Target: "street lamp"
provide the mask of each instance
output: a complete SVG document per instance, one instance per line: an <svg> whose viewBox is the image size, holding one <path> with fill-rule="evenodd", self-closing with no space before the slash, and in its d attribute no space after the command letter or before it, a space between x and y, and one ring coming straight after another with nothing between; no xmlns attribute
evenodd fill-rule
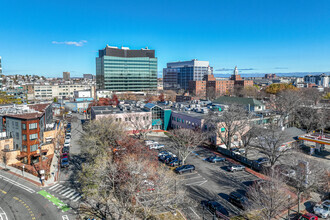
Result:
<svg viewBox="0 0 330 220"><path fill-rule="evenodd" d="M22 169L22 173L24 178L24 171L25 165L23 163Z"/></svg>

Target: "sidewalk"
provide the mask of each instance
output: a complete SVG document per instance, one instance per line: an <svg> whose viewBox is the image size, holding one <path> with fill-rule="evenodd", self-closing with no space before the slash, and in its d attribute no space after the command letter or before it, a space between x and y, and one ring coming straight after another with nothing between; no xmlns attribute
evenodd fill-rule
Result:
<svg viewBox="0 0 330 220"><path fill-rule="evenodd" d="M5 169L9 170L7 172L26 180L38 186L42 186L40 178L31 174L18 169L8 165L6 166L2 163L0 163L0 169ZM53 157L50 169L50 174L52 175L48 178L49 179L44 181L44 186L42 187L46 187L54 184L56 181L55 177L57 174L58 159L56 155L53 156L55 157Z"/></svg>

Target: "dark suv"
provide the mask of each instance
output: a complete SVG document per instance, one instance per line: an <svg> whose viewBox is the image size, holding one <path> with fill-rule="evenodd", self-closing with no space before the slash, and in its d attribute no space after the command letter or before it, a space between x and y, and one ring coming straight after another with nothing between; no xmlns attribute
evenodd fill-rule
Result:
<svg viewBox="0 0 330 220"><path fill-rule="evenodd" d="M216 201L203 201L201 202L202 206L203 206L209 210L212 214L216 215L216 217L221 218L229 215L228 211L219 203Z"/></svg>
<svg viewBox="0 0 330 220"><path fill-rule="evenodd" d="M177 167L174 171L177 173L181 174L185 172L191 172L195 170L195 166L193 165L182 165L184 166Z"/></svg>
<svg viewBox="0 0 330 220"><path fill-rule="evenodd" d="M246 198L242 195L236 192L233 192L229 194L229 202L230 202L238 207L242 209L245 209L246 203L247 202Z"/></svg>

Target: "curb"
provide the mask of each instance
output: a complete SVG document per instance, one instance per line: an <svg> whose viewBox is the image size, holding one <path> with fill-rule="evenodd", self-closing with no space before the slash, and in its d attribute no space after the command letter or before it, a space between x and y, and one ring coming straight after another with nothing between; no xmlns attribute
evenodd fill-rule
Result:
<svg viewBox="0 0 330 220"><path fill-rule="evenodd" d="M43 187L41 183L37 182L26 177L24 177L16 173L9 170L10 171L6 171L6 172L16 176L29 182L40 187ZM2 168L0 168L1 170L5 170Z"/></svg>

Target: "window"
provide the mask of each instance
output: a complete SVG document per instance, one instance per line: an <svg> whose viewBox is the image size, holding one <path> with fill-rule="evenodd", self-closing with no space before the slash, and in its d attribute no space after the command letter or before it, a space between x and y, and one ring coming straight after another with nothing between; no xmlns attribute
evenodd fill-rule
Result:
<svg viewBox="0 0 330 220"><path fill-rule="evenodd" d="M136 117L136 121L140 120L139 119L139 117Z"/></svg>
<svg viewBox="0 0 330 220"><path fill-rule="evenodd" d="M125 121L128 121L128 118L126 116Z"/></svg>
<svg viewBox="0 0 330 220"><path fill-rule="evenodd" d="M20 133L16 132L16 139L19 139L19 134Z"/></svg>
<svg viewBox="0 0 330 220"><path fill-rule="evenodd" d="M26 124L22 124L22 129L25 130L26 130Z"/></svg>
<svg viewBox="0 0 330 220"><path fill-rule="evenodd" d="M120 123L122 120L122 118L119 118Z"/></svg>
<svg viewBox="0 0 330 220"><path fill-rule="evenodd" d="M147 115L146 119L149 120L149 117Z"/></svg>
<svg viewBox="0 0 330 220"><path fill-rule="evenodd" d="M22 137L25 142L27 139L26 135L24 134L23 133Z"/></svg>
<svg viewBox="0 0 330 220"><path fill-rule="evenodd" d="M38 145L36 143L35 145L31 145L30 148L30 152L36 151L38 149Z"/></svg>
<svg viewBox="0 0 330 220"><path fill-rule="evenodd" d="M23 145L22 150L23 152L27 152L27 146L25 145Z"/></svg>
<svg viewBox="0 0 330 220"><path fill-rule="evenodd" d="M18 122L15 122L15 125L17 129L18 127Z"/></svg>
<svg viewBox="0 0 330 220"><path fill-rule="evenodd" d="M29 130L37 129L37 123L32 123L30 124L29 125Z"/></svg>
<svg viewBox="0 0 330 220"><path fill-rule="evenodd" d="M34 140L38 138L38 134L36 133L37 134L33 134L29 135L29 139L32 140Z"/></svg>
<svg viewBox="0 0 330 220"><path fill-rule="evenodd" d="M116 118L116 122L118 122L118 118Z"/></svg>

